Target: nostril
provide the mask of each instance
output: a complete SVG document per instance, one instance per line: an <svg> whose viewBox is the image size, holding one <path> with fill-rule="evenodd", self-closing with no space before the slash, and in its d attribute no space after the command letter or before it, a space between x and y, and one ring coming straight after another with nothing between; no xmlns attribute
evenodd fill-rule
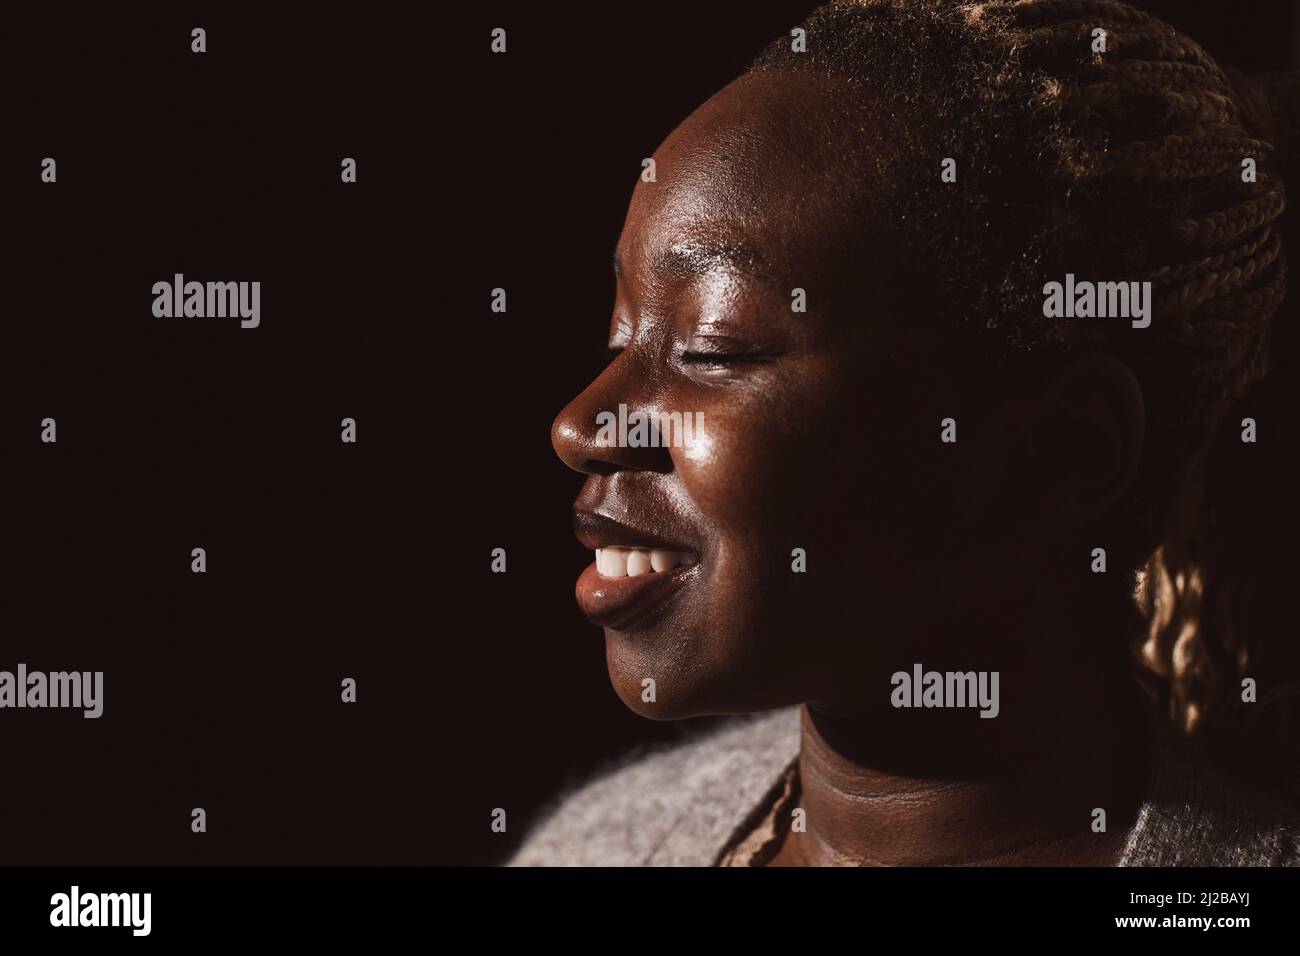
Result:
<svg viewBox="0 0 1300 956"><path fill-rule="evenodd" d="M607 386L598 391L592 385L565 408L552 423L551 440L556 454L570 469L590 475L609 476L621 470L671 472L674 466L668 443L647 439L644 426L637 417L633 430L628 430L628 420L648 413L640 410L628 413L629 403L621 399L614 407L619 409L617 415L608 409L611 389ZM619 425L616 432L613 427L616 421Z"/></svg>

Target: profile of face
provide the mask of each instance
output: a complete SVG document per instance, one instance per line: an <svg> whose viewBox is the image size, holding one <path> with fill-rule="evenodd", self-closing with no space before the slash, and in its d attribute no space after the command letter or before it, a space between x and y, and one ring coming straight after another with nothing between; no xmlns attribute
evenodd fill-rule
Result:
<svg viewBox="0 0 1300 956"><path fill-rule="evenodd" d="M1046 603L1056 613L1087 586L1075 536L1123 490L1140 438L1140 397L1096 366L1069 383L1005 381L967 358L941 305L891 266L901 251L891 245L899 208L893 164L931 160L909 155L901 131L828 77L758 73L738 78L687 118L655 152L655 180L637 182L617 250L617 290L609 331L612 362L556 417L551 439L563 462L587 476L573 508L579 540L599 555L577 581L579 606L605 632L607 664L615 691L630 709L655 720L747 712L812 701L828 711L863 712L887 706L891 673L914 665L1010 671L1036 651L999 628L1000 618ZM602 440L601 414L694 415L694 440L645 446ZM1068 411L1071 447L1046 447L1044 422Z"/></svg>

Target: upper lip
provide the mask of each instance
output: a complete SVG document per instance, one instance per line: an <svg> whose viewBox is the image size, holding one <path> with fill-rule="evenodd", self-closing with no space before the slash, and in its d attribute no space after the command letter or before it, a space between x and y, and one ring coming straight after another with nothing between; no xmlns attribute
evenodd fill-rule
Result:
<svg viewBox="0 0 1300 956"><path fill-rule="evenodd" d="M573 522L576 536L585 547L592 550L614 547L669 550L683 552L696 553L694 549L676 540L635 527L604 514L574 507Z"/></svg>

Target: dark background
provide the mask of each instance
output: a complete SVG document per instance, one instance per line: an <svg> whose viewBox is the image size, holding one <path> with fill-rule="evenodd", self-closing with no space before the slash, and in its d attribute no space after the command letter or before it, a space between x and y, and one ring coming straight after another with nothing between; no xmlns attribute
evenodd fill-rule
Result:
<svg viewBox="0 0 1300 956"><path fill-rule="evenodd" d="M684 727L636 719L609 688L600 633L578 615L571 588L588 555L571 535L568 509L580 483L551 453L550 420L601 366L612 293L609 259L640 164L677 122L815 5L810 3L657 3L645 5L478 4L473 13L364 6L233 13L215 5L167 5L156 14L66 10L10 17L0 30L6 123L1 165L5 308L0 359L0 669L105 671L105 716L85 721L79 711L0 710L0 864L493 863L508 854L543 799L637 741L674 738ZM1145 4L1248 73L1286 67L1300 25L1289 2L1168 2ZM262 281L262 326L243 330L236 319L154 319L151 286L177 272L199 281ZM489 53L489 31L507 28L509 53ZM343 156L357 158L358 184L338 181ZM338 441L343 416L358 420L358 444ZM508 574L489 573L492 548L508 550ZM342 678L358 679L358 704L339 702ZM191 548L207 548L208 573L190 573ZM57 418L58 444L41 444L39 422ZM207 29L208 53L190 53L192 27ZM38 180L45 155L58 160L57 184ZM190 832L191 808L207 809L208 833ZM487 308L495 286L509 293L505 316ZM490 832L494 807L508 810L509 833Z"/></svg>

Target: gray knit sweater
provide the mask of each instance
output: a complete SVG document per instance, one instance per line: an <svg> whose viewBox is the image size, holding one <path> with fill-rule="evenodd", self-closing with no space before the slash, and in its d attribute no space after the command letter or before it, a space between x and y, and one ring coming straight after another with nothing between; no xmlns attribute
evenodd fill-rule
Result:
<svg viewBox="0 0 1300 956"><path fill-rule="evenodd" d="M797 758L800 744L800 708L793 707L735 719L682 742L637 750L551 802L507 866L629 866L652 865L710 866L745 836L775 797ZM1300 812L1290 804L1248 788L1230 778L1195 744L1160 720L1151 721L1153 759L1147 796L1126 842L1120 866L1189 865L1224 866L1300 865Z"/></svg>

